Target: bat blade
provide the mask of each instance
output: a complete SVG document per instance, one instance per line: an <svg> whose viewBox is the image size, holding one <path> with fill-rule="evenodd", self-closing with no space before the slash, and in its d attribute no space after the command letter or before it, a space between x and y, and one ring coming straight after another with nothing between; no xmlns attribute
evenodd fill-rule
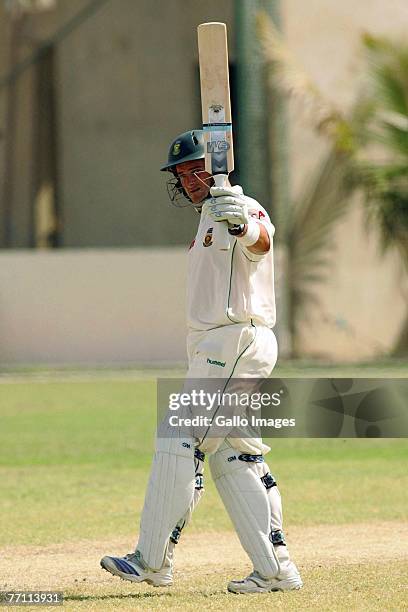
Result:
<svg viewBox="0 0 408 612"><path fill-rule="evenodd" d="M200 72L202 119L204 133L206 170L213 175L221 174L228 175L234 168L231 111L228 59L227 32L226 23L211 22L198 25L198 41Z"/></svg>
<svg viewBox="0 0 408 612"><path fill-rule="evenodd" d="M202 114L202 120L204 135L205 157L205 170L214 176L216 186L222 186L227 183L228 175L234 168L233 144L229 77L227 31L225 23L211 22L198 25L198 39ZM217 228L215 240L221 250L228 250L231 245L226 223L216 223Z"/></svg>

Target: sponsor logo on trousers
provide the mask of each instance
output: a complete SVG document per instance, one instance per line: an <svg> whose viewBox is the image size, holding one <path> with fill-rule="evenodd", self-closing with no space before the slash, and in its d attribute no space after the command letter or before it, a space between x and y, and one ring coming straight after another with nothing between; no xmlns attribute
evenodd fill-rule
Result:
<svg viewBox="0 0 408 612"><path fill-rule="evenodd" d="M209 358L207 358L207 363L211 364L212 365L220 366L221 367L225 367L226 363L227 362L216 361L218 360L212 360Z"/></svg>

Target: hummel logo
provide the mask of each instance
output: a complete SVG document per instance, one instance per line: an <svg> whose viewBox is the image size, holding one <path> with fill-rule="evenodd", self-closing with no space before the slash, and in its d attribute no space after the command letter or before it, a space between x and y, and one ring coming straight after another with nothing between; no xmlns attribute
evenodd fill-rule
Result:
<svg viewBox="0 0 408 612"><path fill-rule="evenodd" d="M221 367L225 367L226 363L227 362L221 362L216 360L212 360L208 358L207 359L207 363L211 364L212 365L216 365Z"/></svg>

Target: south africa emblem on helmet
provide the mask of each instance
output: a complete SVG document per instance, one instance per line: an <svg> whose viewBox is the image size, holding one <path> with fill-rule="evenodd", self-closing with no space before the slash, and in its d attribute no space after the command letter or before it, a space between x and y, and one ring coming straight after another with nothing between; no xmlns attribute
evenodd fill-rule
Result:
<svg viewBox="0 0 408 612"><path fill-rule="evenodd" d="M181 144L180 142L176 142L173 147L173 155L178 155L180 152L181 148Z"/></svg>
<svg viewBox="0 0 408 612"><path fill-rule="evenodd" d="M203 245L204 247L208 247L212 245L213 243L213 229L212 227L207 229L207 231L203 241Z"/></svg>

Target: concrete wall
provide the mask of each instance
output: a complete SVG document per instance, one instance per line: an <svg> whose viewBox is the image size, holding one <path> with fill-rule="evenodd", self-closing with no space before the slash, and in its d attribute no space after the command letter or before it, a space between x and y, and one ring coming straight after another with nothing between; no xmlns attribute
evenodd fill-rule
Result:
<svg viewBox="0 0 408 612"><path fill-rule="evenodd" d="M178 134L201 124L196 26L205 21L225 21L229 27L231 53L234 47L233 24L233 0L170 0L114 0L101 5L100 9L55 44L57 132L58 146L58 202L61 213L62 247L123 247L177 245L189 244L196 220L193 212L176 209L170 205L166 191L167 174L158 171L166 161L170 143ZM34 165L32 140L38 123L38 113L35 109L35 70L31 67L18 79L16 107L18 124L14 147L14 162L16 177L13 202L13 247L30 247L28 223L33 200ZM89 0L58 0L57 9L36 15L27 15L19 39L18 61L28 57L41 42L50 38L89 4ZM0 42L0 76L8 73L10 21L0 1L0 33L6 35ZM5 129L7 88L0 91L0 134Z"/></svg>
<svg viewBox="0 0 408 612"><path fill-rule="evenodd" d="M185 291L187 256L184 248L141 249L118 250L63 250L48 252L20 250L0 253L0 364L49 363L59 364L68 363L163 363L185 362ZM322 308L317 310L304 327L303 334L306 349L312 347L314 355L349 360L367 358L387 352L393 344L404 309L403 288L394 274L379 286L376 281L378 276L386 278L385 269L398 269L395 260L380 260L372 239L364 242L364 254L357 267L350 252L338 249L339 264L333 267L333 274L322 298ZM342 229L352 244L358 237L343 224ZM359 274L347 274L350 267ZM362 220L356 218L355 229Z"/></svg>
<svg viewBox="0 0 408 612"><path fill-rule="evenodd" d="M85 250L46 252L14 251L0 254L0 363L85 363L164 362L185 361L185 297L186 249Z"/></svg>
<svg viewBox="0 0 408 612"><path fill-rule="evenodd" d="M299 343L304 353L326 359L346 361L357 361L385 355L391 351L397 340L407 311L408 279L399 255L390 253L383 257L379 245L379 239L375 232L366 233L365 228L365 218L362 207L356 206L346 218L342 220L335 232L328 282L322 286L317 294L319 304L305 314L304 323L300 333Z"/></svg>
<svg viewBox="0 0 408 612"><path fill-rule="evenodd" d="M65 246L125 246L189 244L195 223L195 215L190 211L174 209L167 198L165 183L170 176L158 171L166 161L170 143L179 133L201 125L201 113L199 92L196 26L201 22L215 20L232 22L232 0L216 1L174 0L170 2L146 0L120 0L120 10L117 2L109 2L96 17L66 39L59 49L60 87L61 183ZM71 7L63 3L66 11L71 13Z"/></svg>

